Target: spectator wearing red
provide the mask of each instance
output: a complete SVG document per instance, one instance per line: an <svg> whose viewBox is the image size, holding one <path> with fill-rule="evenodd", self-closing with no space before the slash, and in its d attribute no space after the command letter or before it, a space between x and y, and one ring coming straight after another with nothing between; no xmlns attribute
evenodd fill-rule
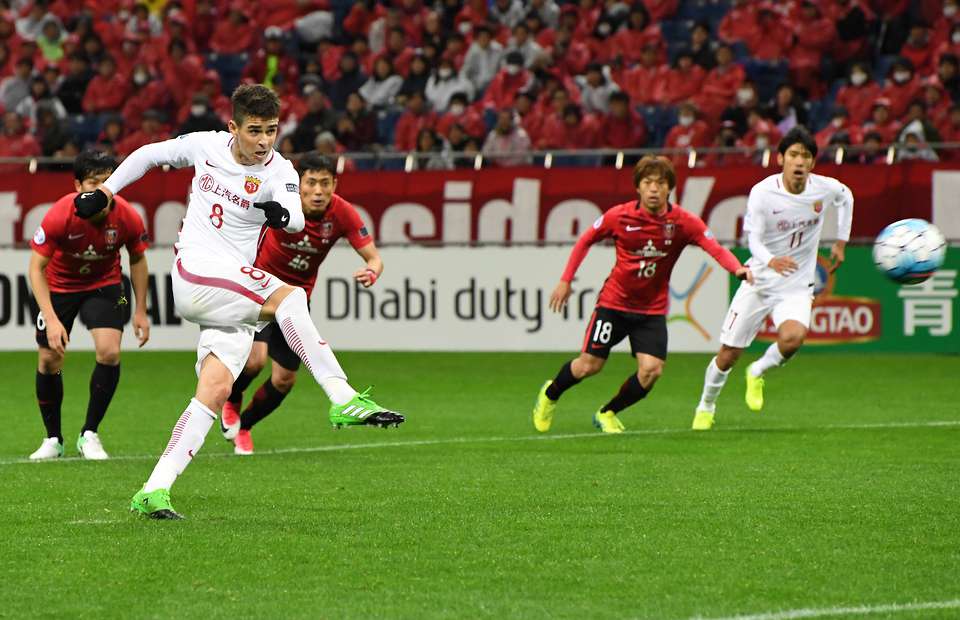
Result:
<svg viewBox="0 0 960 620"><path fill-rule="evenodd" d="M629 96L634 105L652 105L660 102L659 98L663 89L663 83L669 70L668 66L660 63L658 59L658 50L655 43L649 43L643 48L640 58L640 62L635 66L624 71L620 75L618 83ZM699 80L702 84L703 77Z"/></svg>
<svg viewBox="0 0 960 620"><path fill-rule="evenodd" d="M428 110L423 93L415 92L410 95L407 101L406 109L398 119L395 129L395 146L398 151L411 151L416 149L416 138L421 129L433 129L437 122L437 115L433 112Z"/></svg>
<svg viewBox="0 0 960 620"><path fill-rule="evenodd" d="M144 145L162 141L170 138L169 132L165 130L161 122L161 114L154 110L149 110L143 114L141 126L139 130L131 134L119 142L116 146L116 152L118 156L125 157L137 149Z"/></svg>
<svg viewBox="0 0 960 620"><path fill-rule="evenodd" d="M885 86L880 95L890 101L890 115L895 119L903 115L911 101L918 97L920 86L920 82L909 61L901 58L895 61L891 66Z"/></svg>
<svg viewBox="0 0 960 620"><path fill-rule="evenodd" d="M692 103L682 103L678 109L678 123L670 129L663 144L665 149L675 149L701 148L710 145L710 129L706 122L697 118L697 109ZM675 164L685 164L686 158L685 154L675 154L672 158Z"/></svg>
<svg viewBox="0 0 960 620"><path fill-rule="evenodd" d="M188 26L186 14L179 9L172 9L167 13L166 26L162 34L144 41L141 52L144 60L154 69L162 64L168 52L170 43L174 40L183 41L189 53L196 53L197 49L191 32Z"/></svg>
<svg viewBox="0 0 960 620"><path fill-rule="evenodd" d="M563 90L567 96L566 102L580 103L580 90L572 77L560 74L556 69L540 69L537 74L537 80L540 86L536 93L539 97L535 102L535 107L542 115L546 116L555 111L553 97L558 90Z"/></svg>
<svg viewBox="0 0 960 620"><path fill-rule="evenodd" d="M116 71L116 64L112 56L106 55L100 62L97 75L90 81L83 99L83 109L85 113L98 114L120 111L128 96L129 90L127 79Z"/></svg>
<svg viewBox="0 0 960 620"><path fill-rule="evenodd" d="M960 22L960 0L933 0L937 4L940 11L931 15L928 21L933 24L931 39L935 47L939 47L943 43L949 40L951 31L954 25ZM956 43L960 44L960 40Z"/></svg>
<svg viewBox="0 0 960 620"><path fill-rule="evenodd" d="M40 145L34 136L26 130L24 119L14 111L6 111L3 118L3 130L0 134L0 157L32 157L41 155L41 149ZM6 171L19 169L18 165L0 167Z"/></svg>
<svg viewBox="0 0 960 620"><path fill-rule="evenodd" d="M759 116L759 114L753 114L751 117L751 123L750 128L743 137L742 144L744 147L754 149L754 152L750 158L755 164L762 164L764 155L766 151L775 149L780 140L781 136L775 125Z"/></svg>
<svg viewBox="0 0 960 620"><path fill-rule="evenodd" d="M922 81L921 99L926 109L927 115L931 123L938 127L943 123L949 113L951 100L944 90L942 85L937 77L931 76Z"/></svg>
<svg viewBox="0 0 960 620"><path fill-rule="evenodd" d="M600 7L594 2L575 4L564 4L561 9L558 30L563 29L570 31L574 39L582 42L586 42L597 25L601 16Z"/></svg>
<svg viewBox="0 0 960 620"><path fill-rule="evenodd" d="M677 56L674 67L665 71L658 82L659 89L654 93L658 103L672 105L691 99L700 91L706 76L706 71L700 66L694 63L694 56L688 51L681 51Z"/></svg>
<svg viewBox="0 0 960 620"><path fill-rule="evenodd" d="M227 19L218 21L210 41L210 49L217 54L236 55L248 52L253 45L255 34L255 27L247 17L243 5L239 3L233 3L228 10Z"/></svg>
<svg viewBox="0 0 960 620"><path fill-rule="evenodd" d="M727 152L721 151L708 153L703 157L698 159L698 166L716 167L721 166L744 165L750 163L751 159L740 152ZM719 149L743 148L741 137L732 121L723 121L713 142L712 147ZM675 157L675 161L679 159L682 163L682 157Z"/></svg>
<svg viewBox="0 0 960 620"><path fill-rule="evenodd" d="M960 143L960 104L955 104L951 106L948 114L943 122L938 128L942 141L948 143ZM954 161L960 160L960 150L956 149L944 150L944 159Z"/></svg>
<svg viewBox="0 0 960 620"><path fill-rule="evenodd" d="M166 111L171 109L173 103L170 91L164 81L156 78L145 64L139 64L134 67L132 75L129 80L131 93L122 108L121 114L127 127L141 127L143 115L149 110Z"/></svg>
<svg viewBox="0 0 960 620"><path fill-rule="evenodd" d="M263 48L257 51L246 66L241 78L273 88L278 82L290 85L297 85L299 78L299 69L297 60L284 51L283 32L279 27L271 26L264 31L265 42Z"/></svg>
<svg viewBox="0 0 960 620"><path fill-rule="evenodd" d="M148 56L144 52L144 36L139 33L125 33L119 52L112 54L117 66L117 73L127 78L131 77L135 65L143 63L149 64Z"/></svg>
<svg viewBox="0 0 960 620"><path fill-rule="evenodd" d="M415 54L415 49L407 44L407 34L404 28L398 26L390 29L387 36L385 49L380 53L374 56L374 64L381 58L389 59L394 69L401 77L407 75L411 61Z"/></svg>
<svg viewBox="0 0 960 620"><path fill-rule="evenodd" d="M952 25L948 38L937 46L934 60L939 65L941 59L946 55L960 56L960 22L957 22Z"/></svg>
<svg viewBox="0 0 960 620"><path fill-rule="evenodd" d="M564 117L565 109L571 102L569 92L563 88L556 88L550 95L549 107L540 106L540 124L537 134L537 141L532 143L539 148L547 148L546 140L550 136L555 136L563 132Z"/></svg>
<svg viewBox="0 0 960 620"><path fill-rule="evenodd" d="M370 28L375 21L384 17L386 10L384 6L375 0L362 0L358 2L354 2L347 16L343 20L342 27L345 32L355 37L365 37L369 31Z"/></svg>
<svg viewBox="0 0 960 620"><path fill-rule="evenodd" d="M466 54L468 49L465 38L458 33L452 33L447 39L446 45L438 61L446 60L450 60L457 71L460 71L464 63Z"/></svg>
<svg viewBox="0 0 960 620"><path fill-rule="evenodd" d="M820 66L824 55L829 52L837 38L837 33L833 22L824 16L816 4L810 0L805 0L801 5L800 17L793 23L793 46L789 53L789 64L792 83L797 87L806 90L811 97L818 98L824 93L824 85L820 78ZM771 37L772 33L766 31L765 36Z"/></svg>
<svg viewBox="0 0 960 620"><path fill-rule="evenodd" d="M542 17L535 11L531 11L526 16L524 21L537 44L543 49L548 49L552 47L555 41L557 30L546 26L543 21Z"/></svg>
<svg viewBox="0 0 960 620"><path fill-rule="evenodd" d="M679 7L679 0L642 0L643 4L649 13L651 20L655 23L659 22L664 19L671 17L676 13Z"/></svg>
<svg viewBox="0 0 960 620"><path fill-rule="evenodd" d="M911 62L918 76L925 77L932 75L935 71L934 59L936 50L931 43L930 31L922 24L916 23L911 26L907 40L900 51L900 56Z"/></svg>
<svg viewBox="0 0 960 620"><path fill-rule="evenodd" d="M626 28L619 31L614 37L614 48L618 50L627 64L634 64L640 60L641 50L649 43L654 43L658 50L658 57L661 61L666 59L666 46L662 34L658 25L652 24L647 9L641 5L635 5L629 12Z"/></svg>
<svg viewBox="0 0 960 620"><path fill-rule="evenodd" d="M883 144L889 144L895 142L898 134L902 126L891 114L891 101L882 97L875 100L872 107L870 119L863 124L863 130L866 132L877 132L883 139Z"/></svg>
<svg viewBox="0 0 960 620"><path fill-rule="evenodd" d="M205 70L203 61L199 55L189 53L185 42L178 39L173 39L168 46L168 52L159 66L161 76L178 109L182 107L200 87L204 79Z"/></svg>
<svg viewBox="0 0 960 620"><path fill-rule="evenodd" d="M222 93L222 88L220 78L216 71L212 70L207 70L201 83L200 92L206 96L210 102L210 107L225 124L232 117L232 106L229 98ZM191 104L188 100L181 108L177 116L177 120L180 124L189 117Z"/></svg>
<svg viewBox="0 0 960 620"><path fill-rule="evenodd" d="M591 61L591 53L587 44L575 39L569 29L562 28L558 31L553 47L548 51L553 60L553 65L559 73L570 76L583 74L586 70Z"/></svg>
<svg viewBox="0 0 960 620"><path fill-rule="evenodd" d="M862 147L859 148L854 161L860 164L869 165L886 164L886 159L887 155L883 137L880 133L873 131L869 131L864 136Z"/></svg>
<svg viewBox="0 0 960 620"><path fill-rule="evenodd" d="M869 119L873 103L881 95L882 87L872 79L868 66L859 62L852 66L847 84L840 89L837 95L836 103L848 110L852 124L861 125Z"/></svg>
<svg viewBox="0 0 960 620"><path fill-rule="evenodd" d="M758 28L757 21L757 14L760 3L750 0L733 0L732 6L722 19L718 29L718 37L720 41L729 44L740 42L746 42Z"/></svg>
<svg viewBox="0 0 960 620"><path fill-rule="evenodd" d="M938 80L951 100L955 102L960 102L960 60L955 56L951 54L942 56L939 62L937 76Z"/></svg>
<svg viewBox="0 0 960 620"><path fill-rule="evenodd" d="M533 95L527 92L521 91L515 99L514 105L517 121L521 127L525 130L532 144L538 144L542 133L544 119L544 115L537 109Z"/></svg>
<svg viewBox="0 0 960 620"><path fill-rule="evenodd" d="M562 122L558 123L545 124L540 141L541 148L567 150L590 149L596 147L596 121L594 115L585 114L579 105L570 103L564 107L562 115Z"/></svg>
<svg viewBox="0 0 960 620"><path fill-rule="evenodd" d="M591 58L599 62L608 62L612 60L617 53L614 44L614 39L615 23L612 19L606 18L602 18L597 23L590 36L586 41L588 52Z"/></svg>
<svg viewBox="0 0 960 620"><path fill-rule="evenodd" d="M855 58L867 56L871 23L875 18L875 14L865 0L845 0L845 2L821 2L819 6L824 15L836 25L837 35L830 52L831 58L835 63L843 63Z"/></svg>
<svg viewBox="0 0 960 620"><path fill-rule="evenodd" d="M611 94L609 101L609 113L602 117L597 132L598 142L605 147L619 149L627 149L640 148L646 144L647 136L647 130L643 119L630 105L629 97L623 91Z"/></svg>
<svg viewBox="0 0 960 620"><path fill-rule="evenodd" d="M516 94L521 90L526 90L530 88L534 81L533 75L523 67L523 55L516 51L506 54L504 67L497 73L484 95L482 102L485 107L499 109L511 108Z"/></svg>
<svg viewBox="0 0 960 620"><path fill-rule="evenodd" d="M330 83L339 78L340 74L339 68L340 60L347 49L345 45L338 45L330 38L322 38L318 43L317 49L313 60L319 65L319 74L325 83Z"/></svg>
<svg viewBox="0 0 960 620"><path fill-rule="evenodd" d="M205 53L210 50L210 44L219 19L218 15L214 6L212 0L196 0L192 7L187 3L185 7L191 28L193 42L198 52Z"/></svg>
<svg viewBox="0 0 960 620"><path fill-rule="evenodd" d="M731 48L726 45L720 45L716 51L717 66L705 76L700 94L692 99L705 118L710 119L718 119L722 111L729 106L745 78L745 73L742 67L733 63L733 54Z"/></svg>
<svg viewBox="0 0 960 620"><path fill-rule="evenodd" d="M448 109L439 119L435 128L443 137L448 137L450 128L455 124L459 124L470 135L476 137L482 137L486 131L483 119L479 112L474 108L469 107L468 94L459 91L451 96Z"/></svg>
<svg viewBox="0 0 960 620"><path fill-rule="evenodd" d="M768 5L762 5L757 11L754 21L745 27L745 42L753 59L771 62L780 61L788 56L793 38L793 32L790 22Z"/></svg>
<svg viewBox="0 0 960 620"><path fill-rule="evenodd" d="M468 23L475 27L488 22L489 10L486 0L468 0L464 5L455 18L455 24L458 29L463 28L462 24Z"/></svg>

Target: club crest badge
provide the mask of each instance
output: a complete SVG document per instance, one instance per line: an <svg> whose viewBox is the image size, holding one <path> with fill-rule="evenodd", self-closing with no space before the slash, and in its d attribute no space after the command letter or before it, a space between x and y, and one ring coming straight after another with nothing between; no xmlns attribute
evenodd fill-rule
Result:
<svg viewBox="0 0 960 620"><path fill-rule="evenodd" d="M324 237L328 237L332 236L333 230L333 222L323 222L322 227L322 234Z"/></svg>
<svg viewBox="0 0 960 620"><path fill-rule="evenodd" d="M118 230L115 228L109 228L105 230L105 242L108 246L112 246L116 244L118 239Z"/></svg>
<svg viewBox="0 0 960 620"><path fill-rule="evenodd" d="M260 179L254 176L246 176L245 179L244 190L249 194L255 194L259 189L261 183Z"/></svg>
<svg viewBox="0 0 960 620"><path fill-rule="evenodd" d="M813 209L815 213L820 214L823 209L823 202L819 200L813 203Z"/></svg>

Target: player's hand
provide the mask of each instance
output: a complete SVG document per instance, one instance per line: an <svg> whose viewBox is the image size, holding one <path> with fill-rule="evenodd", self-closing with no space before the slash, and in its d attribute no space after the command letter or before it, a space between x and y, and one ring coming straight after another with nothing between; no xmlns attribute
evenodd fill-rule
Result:
<svg viewBox="0 0 960 620"><path fill-rule="evenodd" d="M795 260L788 256L780 256L772 258L767 265L779 274L786 276L796 271L798 266Z"/></svg>
<svg viewBox="0 0 960 620"><path fill-rule="evenodd" d="M355 280L361 284L364 288L368 288L374 284L379 277L375 270L368 268L363 268L354 273Z"/></svg>
<svg viewBox="0 0 960 620"><path fill-rule="evenodd" d="M566 305L572 291L570 283L565 281L560 281L552 293L550 298L549 305L550 309L556 312L560 312Z"/></svg>
<svg viewBox="0 0 960 620"><path fill-rule="evenodd" d="M89 192L82 192L76 195L74 199L75 211L77 216L83 219L88 219L92 217L109 206L112 196L108 189L102 187Z"/></svg>
<svg viewBox="0 0 960 620"><path fill-rule="evenodd" d="M837 241L832 245L830 254L831 264L828 270L832 275L842 264L845 260L845 242Z"/></svg>
<svg viewBox="0 0 960 620"><path fill-rule="evenodd" d="M139 341L139 347L143 347L149 339L150 333L150 322L145 311L138 311L134 313L132 321L135 335Z"/></svg>
<svg viewBox="0 0 960 620"><path fill-rule="evenodd" d="M65 349L69 342L69 337L65 328L61 322L57 318L46 319L46 333L48 345L51 349L61 355L65 354Z"/></svg>
<svg viewBox="0 0 960 620"><path fill-rule="evenodd" d="M746 280L750 285L754 284L754 277L751 270L746 267L741 267L735 272L735 276L741 280Z"/></svg>
<svg viewBox="0 0 960 620"><path fill-rule="evenodd" d="M276 229L281 229L286 227L289 223L290 219L290 212L278 202L273 201L262 202L254 203L252 207L262 210L266 217L266 222L269 227Z"/></svg>

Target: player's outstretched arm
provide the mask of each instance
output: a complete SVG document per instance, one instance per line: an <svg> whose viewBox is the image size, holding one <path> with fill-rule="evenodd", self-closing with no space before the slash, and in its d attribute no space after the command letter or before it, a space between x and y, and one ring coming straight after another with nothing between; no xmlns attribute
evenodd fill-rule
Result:
<svg viewBox="0 0 960 620"><path fill-rule="evenodd" d="M51 349L62 355L69 341L69 337L64 327L53 309L48 282L44 270L51 259L34 250L31 254L29 269L29 277L34 296L45 325L48 343Z"/></svg>
<svg viewBox="0 0 960 620"><path fill-rule="evenodd" d="M194 147L192 143L194 134L186 134L177 138L145 145L137 149L127 157L123 161L103 184L103 188L110 198L127 186L138 180L151 169L165 165L171 165L179 168L192 164L194 160Z"/></svg>
<svg viewBox="0 0 960 620"><path fill-rule="evenodd" d="M566 304L572 292L571 284L579 267L587 255L592 244L610 235L609 231L606 227L604 216L601 216L594 224L582 234L572 249L560 281L551 294L549 306L554 312L560 312Z"/></svg>
<svg viewBox="0 0 960 620"><path fill-rule="evenodd" d="M131 281L135 299L135 309L132 319L135 335L139 342L138 347L143 347L150 338L150 322L146 313L146 298L148 290L148 280L149 274L147 260L145 254L130 254Z"/></svg>
<svg viewBox="0 0 960 620"><path fill-rule="evenodd" d="M355 250L365 260L365 267L355 272L354 277L364 288L368 288L374 284L379 278L383 271L383 262L373 241Z"/></svg>
<svg viewBox="0 0 960 620"><path fill-rule="evenodd" d="M709 254L726 270L740 279L745 280L752 284L754 282L752 273L750 269L742 265L735 255L726 248L720 245L704 224L699 236L695 238L696 243Z"/></svg>
<svg viewBox="0 0 960 620"><path fill-rule="evenodd" d="M835 204L837 212L838 224L838 238L832 246L830 255L831 263L829 270L830 273L834 273L841 265L845 259L845 248L851 233L854 202L852 193L848 187L840 182L841 189L836 199Z"/></svg>

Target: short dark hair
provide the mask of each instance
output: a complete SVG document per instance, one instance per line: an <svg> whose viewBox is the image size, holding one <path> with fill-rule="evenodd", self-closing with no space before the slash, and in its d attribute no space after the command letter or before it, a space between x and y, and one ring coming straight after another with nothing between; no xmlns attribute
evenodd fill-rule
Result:
<svg viewBox="0 0 960 620"><path fill-rule="evenodd" d="M818 150L816 141L809 131L803 125L797 125L788 131L781 140L778 147L778 151L782 156L792 145L799 144L805 148L816 158Z"/></svg>
<svg viewBox="0 0 960 620"><path fill-rule="evenodd" d="M337 178L337 167L336 163L332 158L320 154L314 151L303 154L298 163L298 168L301 179L307 172L328 172L332 177Z"/></svg>
<svg viewBox="0 0 960 620"><path fill-rule="evenodd" d="M256 117L270 120L279 118L280 106L280 99L273 90L261 84L245 84L237 87L231 98L232 108L232 117L235 123L241 126L247 117Z"/></svg>
<svg viewBox="0 0 960 620"><path fill-rule="evenodd" d="M81 182L98 174L106 172L111 173L116 169L117 165L116 159L105 152L89 149L77 155L74 161L73 167L75 179Z"/></svg>
<svg viewBox="0 0 960 620"><path fill-rule="evenodd" d="M673 165L666 157L646 155L635 166L633 174L634 186L639 187L641 180L649 176L657 176L667 180L669 189L673 190L676 186L676 174Z"/></svg>

